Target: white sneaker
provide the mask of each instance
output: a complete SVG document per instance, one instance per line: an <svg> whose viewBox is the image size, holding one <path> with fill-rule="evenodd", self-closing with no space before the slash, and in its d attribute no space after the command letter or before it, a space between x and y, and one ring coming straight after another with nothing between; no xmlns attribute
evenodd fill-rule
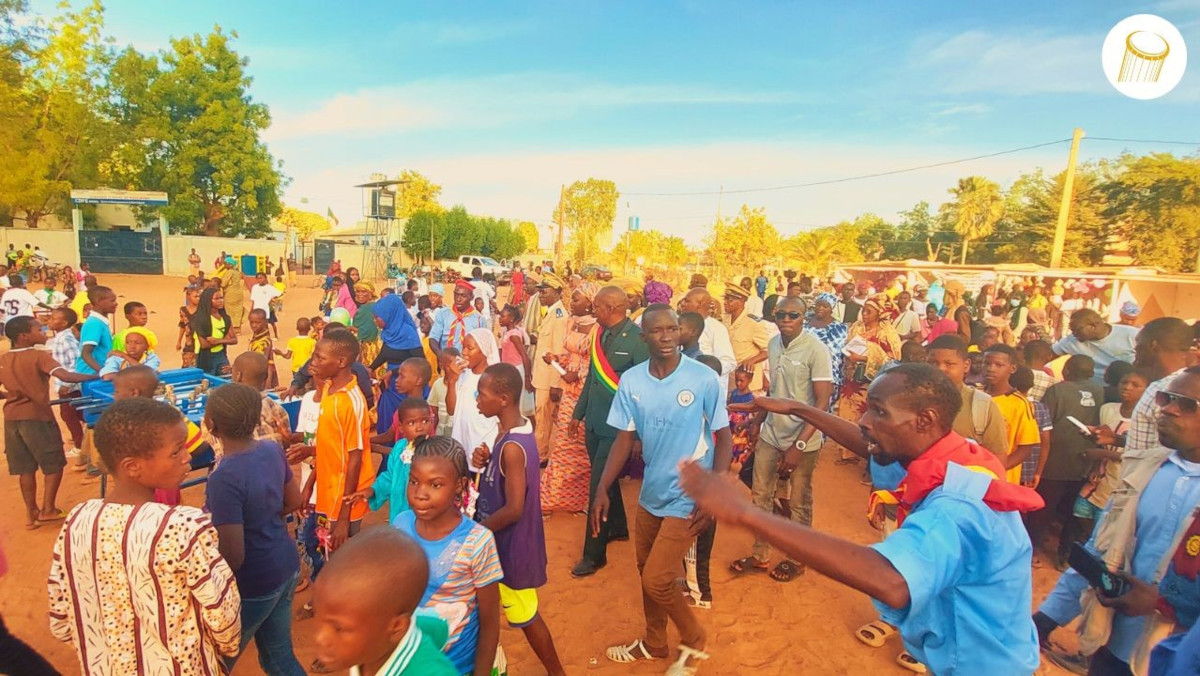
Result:
<svg viewBox="0 0 1200 676"><path fill-rule="evenodd" d="M73 447L68 451L66 453L66 458L78 458L81 452L77 447Z"/></svg>

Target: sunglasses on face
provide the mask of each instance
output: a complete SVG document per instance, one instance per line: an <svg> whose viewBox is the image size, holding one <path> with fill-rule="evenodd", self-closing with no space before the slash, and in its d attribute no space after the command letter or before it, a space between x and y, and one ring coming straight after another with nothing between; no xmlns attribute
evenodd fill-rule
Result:
<svg viewBox="0 0 1200 676"><path fill-rule="evenodd" d="M804 313L792 311L788 312L782 311L777 311L774 316L777 321L781 321L785 319L796 320L803 316Z"/></svg>
<svg viewBox="0 0 1200 676"><path fill-rule="evenodd" d="M1162 390L1155 393L1155 403L1161 408L1165 408L1174 403L1180 411L1185 414L1195 414L1200 408L1200 400L1190 397Z"/></svg>

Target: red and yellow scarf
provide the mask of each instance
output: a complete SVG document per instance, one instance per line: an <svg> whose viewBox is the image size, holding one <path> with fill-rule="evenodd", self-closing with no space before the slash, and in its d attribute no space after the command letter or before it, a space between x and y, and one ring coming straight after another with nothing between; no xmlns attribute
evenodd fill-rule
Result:
<svg viewBox="0 0 1200 676"><path fill-rule="evenodd" d="M868 507L868 519L886 505L897 505L897 526L901 525L910 512L931 492L944 483L948 464L952 462L973 471L982 473L992 478L983 500L986 505L996 511L1010 511L1029 512L1044 508L1044 500L1033 489L1009 483L1004 480L1005 469L995 455L951 431L908 465L906 476L894 491L878 490L870 495Z"/></svg>

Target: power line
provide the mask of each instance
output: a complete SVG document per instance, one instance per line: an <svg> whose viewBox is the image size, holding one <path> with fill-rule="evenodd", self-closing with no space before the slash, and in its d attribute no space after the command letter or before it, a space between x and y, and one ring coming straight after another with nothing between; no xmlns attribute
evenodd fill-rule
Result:
<svg viewBox="0 0 1200 676"><path fill-rule="evenodd" d="M1084 136L1083 141L1102 141L1147 144L1183 145L1194 146L1200 146L1200 141L1191 142L1187 141L1163 140L1141 139L1133 139L1102 137L1090 137Z"/></svg>
<svg viewBox="0 0 1200 676"><path fill-rule="evenodd" d="M729 190L723 190L724 194L738 194L796 189L834 184L901 174L945 166L953 165L1041 148L1070 142L1071 138L1066 138L987 154L906 168L804 183L778 186ZM713 196L722 194L722 190L716 191L670 192L651 193L647 192L628 192L623 194L629 196L655 197L660 196Z"/></svg>

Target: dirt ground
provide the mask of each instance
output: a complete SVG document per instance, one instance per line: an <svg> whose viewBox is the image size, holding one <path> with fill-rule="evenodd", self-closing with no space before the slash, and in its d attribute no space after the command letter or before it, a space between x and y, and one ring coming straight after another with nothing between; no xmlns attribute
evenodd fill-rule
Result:
<svg viewBox="0 0 1200 676"><path fill-rule="evenodd" d="M852 630L875 617L869 598L811 572L788 585L775 582L760 574L735 579L726 566L733 559L749 554L752 538L746 533L721 527L712 558L714 609L697 611L709 634L710 660L700 672L708 674L909 674L893 662L901 647L897 639L880 649L868 648L855 639ZM582 548L584 518L560 512L546 524L549 584L540 592L542 610L568 673L641 674L661 673L667 665L662 661L629 669L606 661L604 648L640 636L642 619L632 541L610 546L609 565L591 578L576 581L568 574ZM10 631L36 648L66 674L79 672L72 649L49 635L45 583L57 524L26 532L17 481L5 473L0 478L4 509L0 510L0 541L11 569L0 581L0 612ZM859 484L857 466L834 466L832 454L824 451L815 475L815 527L867 545L878 538L863 517L867 488ZM150 326L159 336L164 368L178 368L180 361L174 347L184 279L117 275L100 275L100 282L117 290L120 302L142 300L151 310ZM282 342L293 334L296 317L315 314L320 295L315 278L307 278L286 294L279 326ZM504 627L500 639L509 659L509 673L519 676L544 673L520 632ZM65 509L98 494L98 484L81 485L80 474L68 471L59 495L59 506ZM312 663L312 620L294 623L294 640L302 665ZM1035 599L1040 600L1052 587L1057 574L1050 568L1035 571ZM261 674L252 645L233 673L240 675ZM203 504L203 485L185 491L187 504ZM638 485L627 481L623 485L627 505L635 505ZM290 371L286 360L277 360L282 381ZM1038 674L1066 674L1053 666L1042 666ZM297 596L297 607L311 595L307 591Z"/></svg>

